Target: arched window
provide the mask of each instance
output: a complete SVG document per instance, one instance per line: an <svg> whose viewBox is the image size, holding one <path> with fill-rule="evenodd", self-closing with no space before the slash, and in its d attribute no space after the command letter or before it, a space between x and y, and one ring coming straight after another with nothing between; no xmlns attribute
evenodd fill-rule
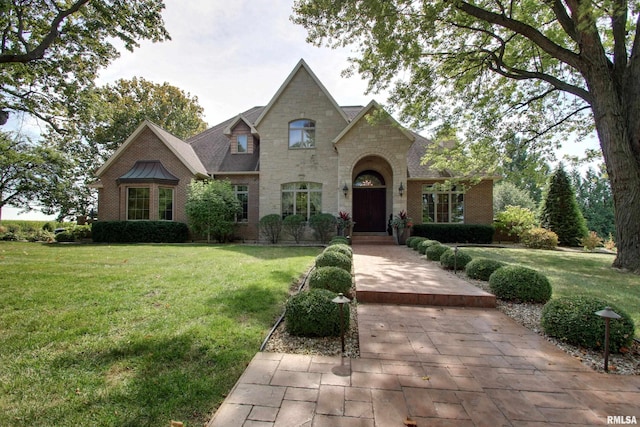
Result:
<svg viewBox="0 0 640 427"><path fill-rule="evenodd" d="M315 148L315 122L307 119L303 119L301 120L296 120L289 123L289 149L302 149Z"/></svg>
<svg viewBox="0 0 640 427"><path fill-rule="evenodd" d="M353 185L355 187L381 187L385 186L385 182L383 177L378 172L367 170L368 171L361 172L356 178Z"/></svg>

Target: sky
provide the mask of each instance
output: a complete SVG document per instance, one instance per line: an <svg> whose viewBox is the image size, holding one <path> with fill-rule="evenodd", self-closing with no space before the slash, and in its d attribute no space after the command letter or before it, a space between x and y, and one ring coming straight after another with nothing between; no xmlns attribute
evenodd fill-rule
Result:
<svg viewBox="0 0 640 427"><path fill-rule="evenodd" d="M205 121L212 126L255 106L267 104L301 58L304 59L339 105L366 105L374 98L383 105L386 101L386 94L366 94L367 83L356 74L349 78L342 77L341 72L349 66L348 57L356 55L349 48L335 49L314 46L306 42L307 30L290 22L293 0L202 0L198 1L165 0L164 21L172 40L161 43L142 42L140 47L131 52L122 49L121 56L99 74L97 82L101 85L136 76L160 84L166 82L196 97L203 108ZM20 214L18 209L5 207L2 212L2 219L53 219L38 212Z"/></svg>

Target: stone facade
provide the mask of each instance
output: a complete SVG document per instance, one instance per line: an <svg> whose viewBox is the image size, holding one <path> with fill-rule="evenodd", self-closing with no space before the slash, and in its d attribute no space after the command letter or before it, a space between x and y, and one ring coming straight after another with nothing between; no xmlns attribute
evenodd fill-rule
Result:
<svg viewBox="0 0 640 427"><path fill-rule="evenodd" d="M301 60L266 107L255 107L186 141L182 141L150 124L132 136L99 171L99 219L127 220L127 187L139 185L150 187L151 195L149 220L158 219L158 190L164 184L152 182L134 183L120 180L139 160L159 161L167 172L176 177L178 181L174 188L174 221L188 222L184 210L188 186L192 179L225 179L234 185L246 186L248 190L248 205L247 220L238 223L236 238L245 241L261 241L258 224L261 217L270 214L283 215L283 188L308 182L321 192L320 212L337 215L341 211L360 216L376 211L375 222L370 230L385 233L388 218L405 209L416 224L422 221L422 186L450 179L420 164L423 147L431 142L417 134L404 129L374 101L365 107L340 107L305 62ZM492 204L493 179L485 179L470 187L464 195L464 222L474 224L491 224L493 219ZM305 148L290 147L290 123L303 119L313 124L314 143ZM361 174L371 174L377 178L375 186L353 185ZM247 135L247 151L238 153L237 135ZM362 196L372 189L375 201ZM306 237L313 240L310 231Z"/></svg>

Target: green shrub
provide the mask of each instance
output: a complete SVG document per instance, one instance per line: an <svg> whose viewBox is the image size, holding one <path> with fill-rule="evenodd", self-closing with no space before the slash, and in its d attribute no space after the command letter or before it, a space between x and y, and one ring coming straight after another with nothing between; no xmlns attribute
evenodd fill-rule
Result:
<svg viewBox="0 0 640 427"><path fill-rule="evenodd" d="M623 318L610 321L610 351L619 352L622 348L631 346L634 335L634 323L630 316L620 308L608 302L598 298L587 296L572 296L558 298L548 302L542 310L541 325L546 334L571 344L593 349L604 349L605 325L604 319L594 314L608 306Z"/></svg>
<svg viewBox="0 0 640 427"><path fill-rule="evenodd" d="M90 239L92 236L92 230L91 225L83 225L79 226L76 226L71 229L71 231L73 234L75 239L77 240L86 239Z"/></svg>
<svg viewBox="0 0 640 427"><path fill-rule="evenodd" d="M428 260L435 261L439 261L442 254L450 247L439 244L435 244L437 245L432 245L427 248L425 252L426 257Z"/></svg>
<svg viewBox="0 0 640 427"><path fill-rule="evenodd" d="M420 236L411 236L407 238L405 242L406 246L411 247L411 244L413 240L419 237Z"/></svg>
<svg viewBox="0 0 640 427"><path fill-rule="evenodd" d="M599 237L597 233L593 231L589 231L589 233L586 237L582 238L580 242L583 247L585 251L593 251L597 247L603 246L603 239Z"/></svg>
<svg viewBox="0 0 640 427"><path fill-rule="evenodd" d="M535 226L537 222L535 213L532 210L518 206L508 206L496 215L496 229L513 237L518 241L522 239L523 233Z"/></svg>
<svg viewBox="0 0 640 427"><path fill-rule="evenodd" d="M439 243L440 242L434 240L430 240L426 239L428 240L423 240L419 242L417 249L419 253L424 255L426 253L426 249L429 247Z"/></svg>
<svg viewBox="0 0 640 427"><path fill-rule="evenodd" d="M558 245L558 235L552 231L542 228L535 227L525 231L521 236L521 241L525 247L536 249L555 249Z"/></svg>
<svg viewBox="0 0 640 427"><path fill-rule="evenodd" d="M55 240L58 242L74 242L76 239L74 234L72 230L67 229L67 230L55 234Z"/></svg>
<svg viewBox="0 0 640 427"><path fill-rule="evenodd" d="M492 242L495 230L492 225L470 224L442 224L427 223L423 224L415 224L412 229L413 236L419 236L445 243L467 243L488 244Z"/></svg>
<svg viewBox="0 0 640 427"><path fill-rule="evenodd" d="M91 226L91 235L94 242L109 243L183 243L188 239L189 231L188 227L185 223L170 221L96 221Z"/></svg>
<svg viewBox="0 0 640 427"><path fill-rule="evenodd" d="M339 304L333 303L332 299L336 297L336 294L326 289L311 289L311 290L299 293L291 297L287 303L285 315L286 329L290 334L298 336L338 336L340 333L340 309ZM349 305L344 303L343 312L344 329L347 330L349 326Z"/></svg>
<svg viewBox="0 0 640 427"><path fill-rule="evenodd" d="M339 252L351 258L353 257L353 251L351 247L347 245L343 244L335 244L329 246L325 248L324 252L330 251L334 251Z"/></svg>
<svg viewBox="0 0 640 427"><path fill-rule="evenodd" d="M54 226L49 222L45 222L47 223L43 224L42 229L43 230L51 232L55 231L54 230Z"/></svg>
<svg viewBox="0 0 640 427"><path fill-rule="evenodd" d="M427 240L427 238L423 237L415 236L411 241L410 246L412 249L417 251L420 243L423 241Z"/></svg>
<svg viewBox="0 0 640 427"><path fill-rule="evenodd" d="M507 265L496 270L489 278L489 285L491 290L495 296L501 299L511 301L523 302L544 303L550 299L552 292L552 288L550 283L546 276L535 270L523 266Z"/></svg>
<svg viewBox="0 0 640 427"><path fill-rule="evenodd" d="M440 258L440 262L442 266L446 269L454 269L454 267L458 270L464 270L466 265L473 259L468 253L463 250L459 249L456 254L454 249L449 248L443 252Z"/></svg>
<svg viewBox="0 0 640 427"><path fill-rule="evenodd" d="M329 245L340 244L342 244L349 245L350 241L345 237L339 236L335 236L337 237L334 237L330 240Z"/></svg>
<svg viewBox="0 0 640 427"><path fill-rule="evenodd" d="M337 222L336 217L330 214L326 213L321 213L313 215L309 218L309 224L314 231L317 239L323 244L327 242L332 233L336 230Z"/></svg>
<svg viewBox="0 0 640 427"><path fill-rule="evenodd" d="M468 277L472 279L479 280L488 281L492 273L498 269L502 267L506 266L506 264L500 261L484 258L475 258L466 265L465 270Z"/></svg>
<svg viewBox="0 0 640 427"><path fill-rule="evenodd" d="M299 243L302 239L304 235L306 224L305 217L296 213L295 215L290 215L284 218L282 226L286 233L290 235L294 239L296 243Z"/></svg>
<svg viewBox="0 0 640 427"><path fill-rule="evenodd" d="M350 273L352 265L352 261L350 257L342 253L334 251L325 251L318 255L315 260L315 264L316 268L330 266L339 267Z"/></svg>
<svg viewBox="0 0 640 427"><path fill-rule="evenodd" d="M339 267L326 266L328 267L315 268L309 277L309 287L312 289L318 288L327 289L333 292L338 293L349 294L352 286L352 277L350 273Z"/></svg>
<svg viewBox="0 0 640 427"><path fill-rule="evenodd" d="M259 221L259 226L260 232L270 243L275 244L279 241L281 232L282 232L283 222L282 218L277 214L270 214L262 217Z"/></svg>

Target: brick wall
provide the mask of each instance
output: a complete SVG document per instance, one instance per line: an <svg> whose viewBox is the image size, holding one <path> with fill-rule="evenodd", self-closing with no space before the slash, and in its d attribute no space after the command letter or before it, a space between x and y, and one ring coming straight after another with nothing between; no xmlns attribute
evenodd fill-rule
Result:
<svg viewBox="0 0 640 427"><path fill-rule="evenodd" d="M98 216L100 220L127 220L126 205L127 187L151 187L150 220L158 220L158 184L122 184L118 186L116 180L130 170L138 160L160 161L167 170L179 179L178 185L174 187L174 221L186 222L186 216L184 208L187 198L187 189L193 176L189 170L157 136L150 129L146 128L130 143L125 151L111 165L100 178L103 187L99 192Z"/></svg>
<svg viewBox="0 0 640 427"><path fill-rule="evenodd" d="M233 185L248 185L248 221L245 223L238 223L236 229L236 237L242 240L251 242L259 240L258 231L258 223L260 215L259 210L259 174L232 174L230 175L216 175L215 179L227 179Z"/></svg>

